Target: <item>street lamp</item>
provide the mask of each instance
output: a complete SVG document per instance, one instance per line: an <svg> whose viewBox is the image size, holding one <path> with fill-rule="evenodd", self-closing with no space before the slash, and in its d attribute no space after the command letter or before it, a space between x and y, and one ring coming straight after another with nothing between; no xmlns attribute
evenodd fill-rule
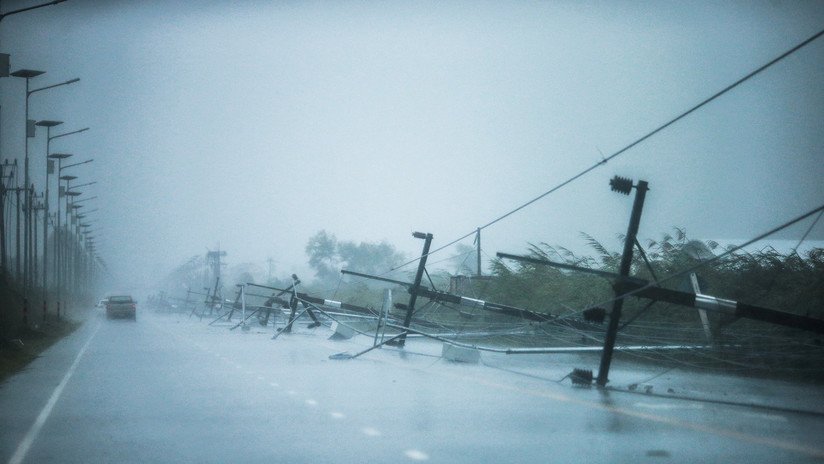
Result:
<svg viewBox="0 0 824 464"><path fill-rule="evenodd" d="M65 189L59 185L58 192L58 205L57 224L59 232L59 249L57 254L58 260L58 302L62 292L63 282L65 275L63 271L66 267L67 255L65 247L66 246L68 233L64 231L61 225L61 217L62 215L60 209L61 204L60 199L65 196L65 192L68 188L72 180L77 179L77 176L69 175L60 175L58 179L66 181L66 185ZM68 212L68 200L66 200L67 208ZM68 220L67 222L66 229L68 229Z"/></svg>
<svg viewBox="0 0 824 464"><path fill-rule="evenodd" d="M46 155L47 157L47 168L44 199L43 208L44 225L43 232L43 281L42 283L45 295L47 293L48 245L48 226L49 204L49 175L54 172L53 165L53 160L50 159L49 144L51 138L50 134L51 128L63 123L62 121L46 120L41 120L36 123L37 126L46 127L47 133Z"/></svg>
<svg viewBox="0 0 824 464"><path fill-rule="evenodd" d="M59 185L58 206L58 211L57 226L59 230L61 226L61 209L60 198L64 196L65 192L69 190L70 181L76 179L76 176L62 175L62 170L78 166L89 163L94 161L94 159L91 159L76 163L65 166L61 166L59 169L58 174L62 180L67 180L66 190L61 190ZM68 198L67 201L67 211L68 209ZM80 131L86 130L85 128Z"/></svg>
<svg viewBox="0 0 824 464"><path fill-rule="evenodd" d="M75 221L77 210L85 206L81 205L72 204L70 208L67 208L67 215L70 215L72 224L78 223L77 227L74 228L73 233L71 250L67 250L69 258L67 262L67 275L66 273L67 282L71 284L75 291L79 288L79 274L80 262L82 258L80 246L80 240L79 221ZM66 196L73 198L82 194L82 192L74 191L67 191ZM67 218L67 230L69 223L69 218Z"/></svg>
<svg viewBox="0 0 824 464"><path fill-rule="evenodd" d="M57 203L58 209L56 219L54 245L54 254L55 258L54 275L55 282L59 284L59 268L60 264L59 253L59 243L61 231L60 230L60 196L58 195ZM48 154L48 157L51 161L56 159L58 163L58 168L57 175L59 176L62 169L62 162L63 160L72 156L72 154L62 153ZM50 168L47 172L47 187L48 185L48 174L52 171ZM58 194L59 192L59 178L58 180Z"/></svg>
<svg viewBox="0 0 824 464"><path fill-rule="evenodd" d="M5 253L5 226L4 222L5 214L0 207L0 227L0 232L2 244L0 244L0 265L2 269L3 276L5 276L7 264ZM52 0L48 2L21 8L5 12L0 12L0 21L9 16L61 3L66 0ZM0 77L7 77L9 74L9 55L0 52ZM0 188L0 202L4 201L3 193L5 185ZM0 153L0 164L4 161L1 151ZM19 238L16 240L19 242Z"/></svg>
<svg viewBox="0 0 824 464"><path fill-rule="evenodd" d="M63 170L62 160L73 155L61 153L50 154L50 144L52 140L84 132L90 129L88 127L52 136L50 134L50 129L47 125L47 143L46 147L47 157L51 160L58 159L58 177ZM57 238L59 236L60 220L60 196L58 195L57 201L58 205L57 220L55 228L55 238L54 242L55 256L57 256L59 249L59 242ZM48 201L49 195L49 174L53 173L53 165L49 164L47 169L46 182L46 210L44 214L48 217L49 207ZM55 279L58 279L58 263L55 259ZM45 251L44 253L44 270L45 268ZM46 281L44 276L44 288L46 285ZM42 120L38 125L44 125ZM46 242L44 238L44 247Z"/></svg>
<svg viewBox="0 0 824 464"><path fill-rule="evenodd" d="M78 203L90 200L96 199L99 197L95 196L90 197L79 200L77 200L73 203Z"/></svg>
<svg viewBox="0 0 824 464"><path fill-rule="evenodd" d="M24 203L24 244L23 277L24 295L27 294L29 284L30 252L29 244L30 242L30 196L28 191L29 179L28 138L34 136L34 128L30 125L29 116L29 107L28 102L30 94L30 79L41 75L45 73L44 71L25 69L21 69L10 74L15 77L25 78L26 82L25 117L25 143L24 166L24 186L26 189ZM18 242L21 238L17 237Z"/></svg>
<svg viewBox="0 0 824 464"><path fill-rule="evenodd" d="M28 7L22 8L4 13L0 13L0 21L6 17L11 15L28 11L44 7L58 4L63 2L67 0L53 0L48 2Z"/></svg>
<svg viewBox="0 0 824 464"><path fill-rule="evenodd" d="M28 138L34 137L34 122L29 120L29 99L34 93L77 82L81 79L75 78L59 83L35 89L30 89L30 80L45 73L44 71L26 69L21 69L10 74L16 77L24 78L26 82L25 115L26 126L24 160L24 184L27 189L30 183L28 148ZM30 193L26 194L26 205L24 213L25 231L24 276L24 294L27 293L30 282L31 266L30 260L31 254L31 208Z"/></svg>
<svg viewBox="0 0 824 464"><path fill-rule="evenodd" d="M91 182L90 182L73 186L72 188L74 189L86 186L92 185L98 183L95 181Z"/></svg>

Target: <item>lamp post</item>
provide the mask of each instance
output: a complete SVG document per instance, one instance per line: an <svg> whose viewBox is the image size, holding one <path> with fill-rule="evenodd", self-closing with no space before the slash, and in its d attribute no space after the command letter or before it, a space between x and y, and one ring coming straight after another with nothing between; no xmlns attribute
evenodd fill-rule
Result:
<svg viewBox="0 0 824 464"><path fill-rule="evenodd" d="M90 182L73 186L72 189L74 189L86 186L92 185L98 183L95 181L91 182ZM68 189L67 190L68 192Z"/></svg>
<svg viewBox="0 0 824 464"><path fill-rule="evenodd" d="M58 4L63 2L67 0L52 0L52 1L45 3L19 9L10 11L5 13L0 13L0 21L6 17L11 15L28 11L44 7Z"/></svg>
<svg viewBox="0 0 824 464"><path fill-rule="evenodd" d="M62 160L72 155L61 153L50 154L50 144L52 140L83 132L89 130L88 127L73 131L51 136L50 129L58 124L46 124L53 121L41 121L36 124L47 127L47 137L46 152L49 164L47 168L45 194L44 217L48 218L49 212L49 175L54 172L52 160L58 159L58 176L62 167ZM47 227L44 231L44 248L43 267L44 271L43 284L44 291L47 287L47 283L45 271L47 262L46 259L47 255L45 248L47 245ZM57 231L59 228L59 212L57 213L58 225L55 229L55 257L57 248ZM58 208L59 206L59 196L58 198Z"/></svg>
<svg viewBox="0 0 824 464"><path fill-rule="evenodd" d="M62 121L48 120L41 120L36 123L37 126L46 127L47 134L46 145L47 168L43 208L44 225L43 230L43 262L42 266L43 272L43 279L42 284L45 295L47 293L48 273L48 225L49 203L49 184L48 180L49 176L53 171L53 161L49 159L49 143L51 139L50 132L52 127L62 124Z"/></svg>
<svg viewBox="0 0 824 464"><path fill-rule="evenodd" d="M57 202L58 210L56 216L56 221L54 237L54 282L59 288L59 267L60 263L59 254L59 242L61 233L60 228L60 190L58 184L58 195ZM62 170L62 162L63 160L72 156L72 154L62 153L55 153L47 155L50 160L57 160L58 166L57 174L59 177ZM48 184L48 175L47 177L47 186Z"/></svg>
<svg viewBox="0 0 824 464"><path fill-rule="evenodd" d="M57 223L59 234L58 242L59 246L57 253L58 269L57 278L58 292L57 290L58 302L61 298L65 274L64 272L67 258L65 249L67 241L67 231L64 231L61 225L61 205L60 198L64 197L66 190L68 190L71 181L77 178L77 176L67 175L59 175L59 180L67 181L65 189L58 188L59 192L58 204ZM68 200L66 200L68 209Z"/></svg>
<svg viewBox="0 0 824 464"><path fill-rule="evenodd" d="M62 175L63 170L82 165L93 162L94 158L80 162L71 164L66 166L62 166L59 168L58 175L60 180L67 180L65 191L58 188L59 192L58 202L57 227L60 232L60 238L58 241L59 248L56 255L60 261L58 264L58 274L65 269L65 264L62 260L66 258L67 256L62 247L67 243L67 236L61 228L61 217L62 217L60 200L70 188L70 182L78 177L76 176ZM63 280L62 275L58 275L58 296L61 291L61 287ZM67 220L68 218L68 197L66 201L67 207ZM68 230L68 221L66 227Z"/></svg>
<svg viewBox="0 0 824 464"><path fill-rule="evenodd" d="M37 212L44 208L43 202L37 199L43 197L43 195L34 194L32 186L32 209L33 213L32 228L32 269L33 283L36 281L39 275L38 264L38 256L37 256L39 247L38 242L38 223ZM44 217L44 230L47 226L47 222ZM45 268L43 268L43 272L45 273Z"/></svg>
<svg viewBox="0 0 824 464"><path fill-rule="evenodd" d="M70 256L71 260L68 269L67 280L72 286L75 295L77 294L78 284L78 269L79 263L82 257L81 253L79 235L79 220L77 220L78 225L74 230L74 235L72 238L72 248ZM71 203L71 221L74 225L78 209L85 206ZM66 194L73 199L73 198L82 194L83 192L71 191Z"/></svg>
<svg viewBox="0 0 824 464"><path fill-rule="evenodd" d="M76 200L75 203L78 203L95 199L99 198L97 196L93 196L91 197L85 198L80 200Z"/></svg>
<svg viewBox="0 0 824 464"><path fill-rule="evenodd" d="M6 195L9 191L14 190L7 187L7 181L10 185L17 167L17 158L13 164L4 159L0 165L0 269L0 278L5 280L10 266L7 243L8 234L6 220L5 222L6 214L5 209L6 199ZM17 249L15 273L19 273L19 246ZM15 225L17 226L19 235L19 225Z"/></svg>
<svg viewBox="0 0 824 464"><path fill-rule="evenodd" d="M77 82L81 79L75 78L59 83L35 89L30 89L30 80L45 73L44 71L25 69L21 69L10 74L15 77L25 78L26 82L25 115L26 126L24 160L24 185L28 188L30 182L28 148L28 139L34 136L34 122L29 120L29 99L34 93ZM24 294L26 294L31 282L31 272L32 266L30 260L32 254L31 245L31 203L29 195L27 194L25 210L24 213L25 233L24 241L25 245L24 262Z"/></svg>
<svg viewBox="0 0 824 464"><path fill-rule="evenodd" d="M6 165L5 161L0 161L0 282L4 282L5 280L7 270L6 249L5 215L5 193L6 189L5 182L5 171L4 169Z"/></svg>
<svg viewBox="0 0 824 464"><path fill-rule="evenodd" d="M24 165L24 186L28 190L29 184L29 169L28 146L28 138L34 136L34 129L29 120L29 107L28 103L30 94L30 80L45 73L44 71L26 69L21 69L10 74L16 77L24 78L26 82L25 117L25 142ZM30 239L30 198L27 190L26 191L24 201L23 221L24 223L24 239L23 246L24 250L23 269L23 278L24 296L28 291L29 281L30 275L29 271L30 265L30 249L29 245Z"/></svg>
<svg viewBox="0 0 824 464"><path fill-rule="evenodd" d="M84 290L88 288L89 276L88 265L89 261L89 251L88 247L91 236L88 231L92 224L80 222L79 226L80 232L79 241L83 252L79 263L77 267L78 287ZM75 216L80 220L80 216L79 214Z"/></svg>
<svg viewBox="0 0 824 464"><path fill-rule="evenodd" d="M0 243L0 266L2 266L2 277L5 278L8 264L5 252L5 214L1 205L0 208L0 236ZM9 16L61 3L66 0L52 0L52 1L31 6L17 9L5 12L0 12L0 21ZM0 77L7 77L9 74L8 64L9 66L9 55L4 53L0 52ZM0 187L0 202L5 202L5 184ZM0 163L5 164L5 160L0 151ZM0 182L5 181L2 178L2 171L0 168ZM2 111L0 106L0 112Z"/></svg>

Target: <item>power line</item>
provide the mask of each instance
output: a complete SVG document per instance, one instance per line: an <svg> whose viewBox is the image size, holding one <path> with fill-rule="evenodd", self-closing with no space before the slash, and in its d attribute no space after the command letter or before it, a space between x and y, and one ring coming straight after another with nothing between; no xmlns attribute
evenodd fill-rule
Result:
<svg viewBox="0 0 824 464"><path fill-rule="evenodd" d="M429 252L426 256L434 254L474 234L479 230L485 229L568 185L628 151L694 112L711 102L785 58L824 35L824 30L822 30L741 78L709 97L675 117L603 159L545 192L513 209L484 225L438 248ZM420 256L391 269L387 273L391 272L418 261L424 256Z"/></svg>
<svg viewBox="0 0 824 464"><path fill-rule="evenodd" d="M797 250L806 239L807 237L821 218L824 211L822 211L811 224L806 231L802 237L793 249L792 252L797 254Z"/></svg>

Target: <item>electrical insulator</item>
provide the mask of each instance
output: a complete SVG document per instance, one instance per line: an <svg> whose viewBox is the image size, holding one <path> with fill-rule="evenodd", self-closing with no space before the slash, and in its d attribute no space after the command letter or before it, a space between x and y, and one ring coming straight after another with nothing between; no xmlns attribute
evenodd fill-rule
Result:
<svg viewBox="0 0 824 464"><path fill-rule="evenodd" d="M631 179L618 176L614 176L610 181L610 185L612 190L616 192L622 193L626 195L629 195L633 186Z"/></svg>
<svg viewBox="0 0 824 464"><path fill-rule="evenodd" d="M593 374L592 370L581 369L575 368L569 375L570 380L571 380L573 385L585 386L591 385L593 380Z"/></svg>

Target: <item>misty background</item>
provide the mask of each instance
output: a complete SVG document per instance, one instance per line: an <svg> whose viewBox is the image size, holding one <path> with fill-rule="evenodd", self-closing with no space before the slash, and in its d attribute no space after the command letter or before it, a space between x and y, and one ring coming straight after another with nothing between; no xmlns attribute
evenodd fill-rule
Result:
<svg viewBox="0 0 824 464"><path fill-rule="evenodd" d="M150 285L192 256L221 248L229 264L274 262L276 275L312 276L305 250L308 239L322 229L345 241L387 242L410 257L420 254L421 241L411 237L413 230L434 233L434 248L469 233L585 169L823 29L824 5L820 2L416 2L116 1L72 0L4 19L0 25L0 51L11 54L11 67L48 71L31 81L34 88L79 77L81 82L31 96L29 118L64 120L53 134L91 126L85 133L52 141L51 151L74 153L73 161L96 160L73 170L78 183L97 182L83 190L93 212L99 253L117 278L132 285ZM608 180L616 174L651 183L638 236L647 240L682 226L691 238L740 243L824 203L824 40L819 39L693 114L574 183L482 231L486 261L498 251L522 253L531 241L587 250L582 231L619 250L616 234L625 233L632 200L609 190ZM2 78L2 156L23 159L25 84L23 79ZM29 144L32 178L39 192L45 179L45 136L42 130ZM795 245L812 223L813 218L778 234L776 243ZM33 5L28 1L2 1L1 12ZM820 221L807 239L824 241L824 221ZM432 263L449 257L454 248L430 257Z"/></svg>

